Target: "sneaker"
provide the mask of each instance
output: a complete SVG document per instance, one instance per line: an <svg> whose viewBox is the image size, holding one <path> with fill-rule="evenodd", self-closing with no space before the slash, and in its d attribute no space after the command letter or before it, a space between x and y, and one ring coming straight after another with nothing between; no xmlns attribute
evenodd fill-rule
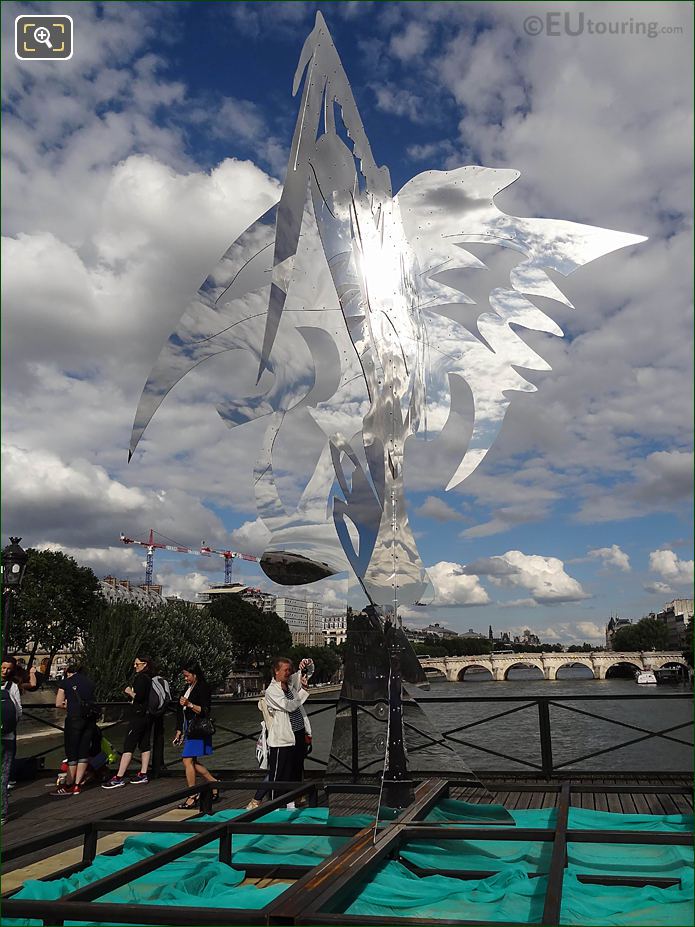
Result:
<svg viewBox="0 0 695 927"><path fill-rule="evenodd" d="M149 782L148 774L140 772L129 780L130 784L145 784Z"/></svg>
<svg viewBox="0 0 695 927"><path fill-rule="evenodd" d="M122 787L126 785L126 782L124 778L116 776L114 776L107 782L100 786L104 789L112 789Z"/></svg>
<svg viewBox="0 0 695 927"><path fill-rule="evenodd" d="M49 793L50 797L55 797L60 798L64 797L71 796L76 793L74 791L75 786L71 785L64 785L59 787L55 790Z"/></svg>
<svg viewBox="0 0 695 927"><path fill-rule="evenodd" d="M80 784L76 784L71 787L71 790L73 795L77 795L81 794L82 789L82 785Z"/></svg>
<svg viewBox="0 0 695 927"><path fill-rule="evenodd" d="M261 801L257 800L254 798L245 806L245 810L249 811L257 809L261 805Z"/></svg>

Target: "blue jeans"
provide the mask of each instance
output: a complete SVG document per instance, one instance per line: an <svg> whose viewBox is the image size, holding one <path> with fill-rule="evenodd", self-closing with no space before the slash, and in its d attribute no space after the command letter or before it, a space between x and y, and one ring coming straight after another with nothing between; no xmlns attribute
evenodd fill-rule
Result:
<svg viewBox="0 0 695 927"><path fill-rule="evenodd" d="M16 754L16 739L2 739L2 777L1 784L2 806L2 818L6 819L8 815L9 801L9 791L8 786L10 779L10 774L11 766Z"/></svg>

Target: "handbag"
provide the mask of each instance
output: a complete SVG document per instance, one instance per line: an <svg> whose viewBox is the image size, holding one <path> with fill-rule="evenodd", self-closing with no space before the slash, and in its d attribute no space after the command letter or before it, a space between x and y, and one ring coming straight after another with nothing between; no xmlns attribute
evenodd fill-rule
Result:
<svg viewBox="0 0 695 927"><path fill-rule="evenodd" d="M208 738L213 736L216 732L216 728L213 719L209 716L202 715L197 715L188 722L186 734L189 738Z"/></svg>

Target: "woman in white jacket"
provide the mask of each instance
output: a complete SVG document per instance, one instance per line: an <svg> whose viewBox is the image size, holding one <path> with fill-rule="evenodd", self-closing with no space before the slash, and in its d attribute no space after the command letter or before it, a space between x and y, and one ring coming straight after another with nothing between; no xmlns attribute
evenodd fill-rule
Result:
<svg viewBox="0 0 695 927"><path fill-rule="evenodd" d="M311 726L303 705L308 696L307 679L302 673L309 660L300 661L298 672L294 673L292 662L286 658L277 658L273 664L273 679L264 693L271 721L267 737L269 752L268 772L270 782L283 781L298 783L302 781L304 759L311 746ZM277 789L278 796L289 789Z"/></svg>

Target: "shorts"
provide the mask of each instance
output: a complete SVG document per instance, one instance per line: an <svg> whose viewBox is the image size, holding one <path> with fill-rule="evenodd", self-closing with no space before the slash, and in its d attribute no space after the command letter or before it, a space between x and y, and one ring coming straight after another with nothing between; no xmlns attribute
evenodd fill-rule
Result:
<svg viewBox="0 0 695 927"><path fill-rule="evenodd" d="M153 719L150 715L138 715L131 719L128 730L125 737L123 753L133 753L136 748L142 753L150 750L150 742Z"/></svg>
<svg viewBox="0 0 695 927"><path fill-rule="evenodd" d="M64 732L65 750L66 757L69 764L74 764L78 762L87 762L90 753L94 732L95 722L68 716L65 720Z"/></svg>

